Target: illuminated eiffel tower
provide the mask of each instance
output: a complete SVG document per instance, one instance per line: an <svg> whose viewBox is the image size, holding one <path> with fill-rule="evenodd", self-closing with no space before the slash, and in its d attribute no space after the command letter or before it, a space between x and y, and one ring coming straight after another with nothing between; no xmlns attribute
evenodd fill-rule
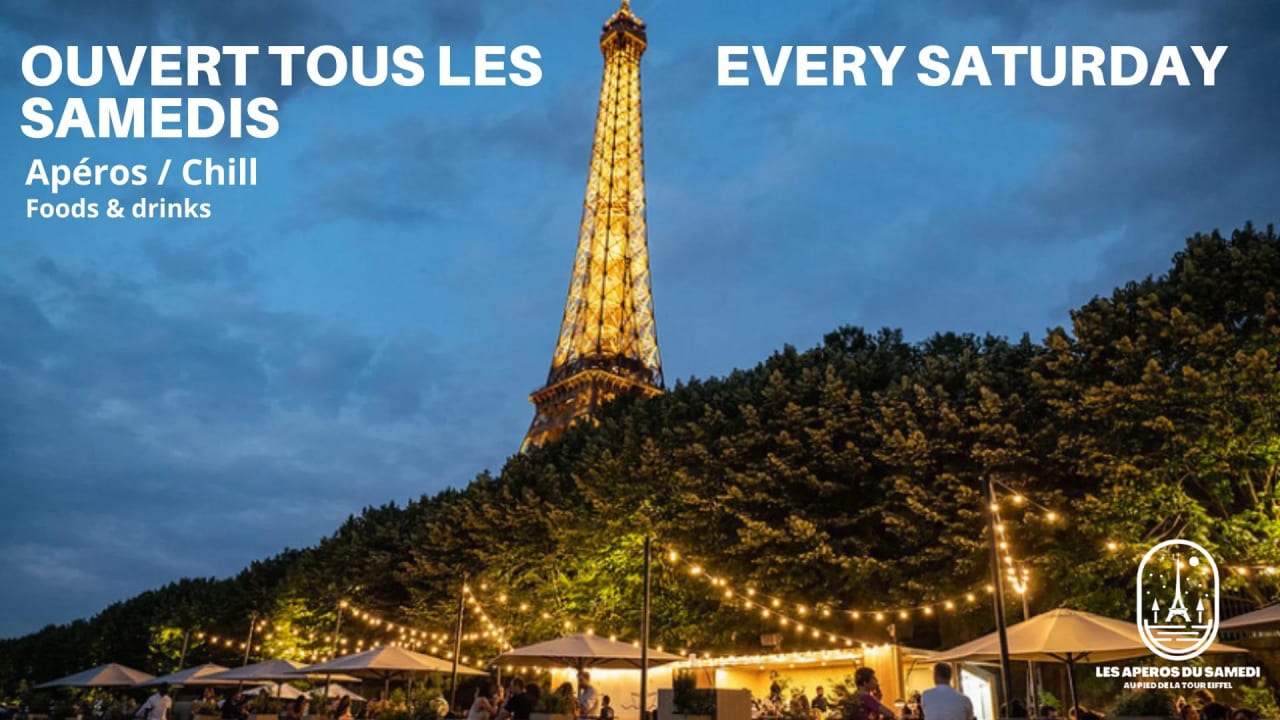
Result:
<svg viewBox="0 0 1280 720"><path fill-rule="evenodd" d="M621 395L656 396L665 390L651 296L646 228L640 86L640 59L647 46L645 23L632 13L629 0L622 0L621 8L606 21L599 45L604 57L604 72L576 254L560 331L546 385L529 396L537 411L522 445L522 451L556 440L571 424L595 416L600 407Z"/></svg>

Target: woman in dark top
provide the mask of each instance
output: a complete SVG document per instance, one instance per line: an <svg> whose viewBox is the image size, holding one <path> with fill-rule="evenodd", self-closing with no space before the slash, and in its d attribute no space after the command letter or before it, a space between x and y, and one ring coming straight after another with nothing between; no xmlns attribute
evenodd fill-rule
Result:
<svg viewBox="0 0 1280 720"><path fill-rule="evenodd" d="M301 695L288 704L285 714L286 720L302 720L308 713L310 698L306 695Z"/></svg>
<svg viewBox="0 0 1280 720"><path fill-rule="evenodd" d="M248 714L244 708L246 701L242 692L237 689L231 696L222 703L221 710L221 717L225 720L248 720Z"/></svg>

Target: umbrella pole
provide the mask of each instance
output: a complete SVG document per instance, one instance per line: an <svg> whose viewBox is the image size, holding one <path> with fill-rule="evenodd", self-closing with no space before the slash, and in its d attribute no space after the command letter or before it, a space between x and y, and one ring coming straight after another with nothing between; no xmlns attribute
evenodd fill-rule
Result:
<svg viewBox="0 0 1280 720"><path fill-rule="evenodd" d="M647 696L648 672L648 653L650 629L651 589L651 555L652 545L650 536L646 534L644 542L643 579L643 592L641 630L640 709L640 720L648 720Z"/></svg>
<svg viewBox="0 0 1280 720"><path fill-rule="evenodd" d="M1067 679L1072 706L1076 720L1080 718L1080 710L1074 678L1074 660L1067 660L1065 664L1066 668Z"/></svg>

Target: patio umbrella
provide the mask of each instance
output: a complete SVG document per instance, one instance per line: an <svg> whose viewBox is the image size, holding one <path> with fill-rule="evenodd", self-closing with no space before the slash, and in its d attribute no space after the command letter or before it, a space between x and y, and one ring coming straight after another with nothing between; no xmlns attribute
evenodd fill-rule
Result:
<svg viewBox="0 0 1280 720"><path fill-rule="evenodd" d="M1094 663L1124 660L1155 654L1144 644L1135 623L1105 617L1082 611L1060 608L1036 616L1007 628L1008 655L1011 660L1038 662L1057 662L1066 665L1072 704L1079 711L1073 675L1076 663ZM991 633L933 657L934 662L998 662L1000 658L998 633ZM1215 643L1206 648L1207 653L1247 652L1241 648Z"/></svg>
<svg viewBox="0 0 1280 720"><path fill-rule="evenodd" d="M286 683L282 683L277 687L274 697L286 700L293 700L304 695L305 693L293 686ZM273 690L268 686L260 686L243 692L243 696L255 696L269 693Z"/></svg>
<svg viewBox="0 0 1280 720"><path fill-rule="evenodd" d="M304 678L318 678L326 673L311 673L302 663L289 660L277 659L244 666L209 675L207 678L217 680L230 680L238 682L266 682L281 683L292 680L298 680ZM334 679L345 681L356 681L355 677L334 675Z"/></svg>
<svg viewBox="0 0 1280 720"><path fill-rule="evenodd" d="M1263 626L1280 624L1280 604L1274 604L1269 606L1233 617L1219 623L1219 630L1237 630L1257 628Z"/></svg>
<svg viewBox="0 0 1280 720"><path fill-rule="evenodd" d="M171 674L159 677L147 682L139 683L139 686L154 686L165 684L180 686L233 686L241 683L236 680L225 680L208 677L229 670L225 666L209 663L187 668Z"/></svg>
<svg viewBox="0 0 1280 720"><path fill-rule="evenodd" d="M330 676L340 680L344 675L383 680L385 694L392 679L411 680L413 676L431 673L450 673L453 669L453 662L394 646L385 646L337 658L330 661L304 667L297 671L313 676ZM485 676L486 672L459 665L458 674L478 676Z"/></svg>
<svg viewBox="0 0 1280 720"><path fill-rule="evenodd" d="M155 676L115 663L110 663L38 685L35 688L72 687L78 688L111 687L131 687L152 680Z"/></svg>
<svg viewBox="0 0 1280 720"><path fill-rule="evenodd" d="M221 681L231 681L235 683L276 683L278 691L282 691L285 681L319 677L303 671L298 671L304 667L302 663L289 660L277 659L244 666L208 675L205 679ZM343 681L354 681L358 679L350 676L335 676L335 679Z"/></svg>
<svg viewBox="0 0 1280 720"><path fill-rule="evenodd" d="M589 634L572 634L555 639L507 651L493 660L493 664L506 664L548 667L571 667L580 670L591 668L614 669L639 669L641 665L641 650L638 646ZM682 656L650 649L648 653L648 666L652 667L684 660Z"/></svg>
<svg viewBox="0 0 1280 720"><path fill-rule="evenodd" d="M325 688L324 693L328 698L350 697L353 702L366 702L367 699L342 685L338 684L330 684Z"/></svg>

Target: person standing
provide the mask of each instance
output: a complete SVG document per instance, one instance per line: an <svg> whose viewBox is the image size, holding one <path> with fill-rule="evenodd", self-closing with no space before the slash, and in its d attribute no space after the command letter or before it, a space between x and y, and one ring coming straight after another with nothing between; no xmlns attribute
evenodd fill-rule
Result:
<svg viewBox="0 0 1280 720"><path fill-rule="evenodd" d="M595 718L598 713L598 699L596 689L592 686L590 675L587 671L581 671L578 675L577 708L577 717L582 718Z"/></svg>
<svg viewBox="0 0 1280 720"><path fill-rule="evenodd" d="M601 706L599 712L599 720L615 720L615 712L611 705L611 700L609 695L602 696ZM1254 718L1232 719L1235 720L1259 720L1255 716Z"/></svg>
<svg viewBox="0 0 1280 720"><path fill-rule="evenodd" d="M302 694L289 703L285 712L285 720L302 720L308 715L310 700L309 696Z"/></svg>
<svg viewBox="0 0 1280 720"><path fill-rule="evenodd" d="M499 714L497 720L529 720L534 708L536 698L529 692L523 679L517 677L511 681L508 691L508 698L505 705Z"/></svg>
<svg viewBox="0 0 1280 720"><path fill-rule="evenodd" d="M145 720L166 720L173 702L169 696L169 689L167 684L162 684L157 689L137 711L134 715Z"/></svg>
<svg viewBox="0 0 1280 720"><path fill-rule="evenodd" d="M862 667L857 669L854 678L856 690L849 699L849 704L845 714L846 720L895 720L895 716L891 709L880 701L880 687L873 668Z"/></svg>
<svg viewBox="0 0 1280 720"><path fill-rule="evenodd" d="M481 681L477 688L474 700L468 712L467 720L492 720L497 711L493 701L493 692L489 680Z"/></svg>
<svg viewBox="0 0 1280 720"><path fill-rule="evenodd" d="M815 696L809 705L812 709L824 714L830 709L830 704L828 699L822 686L815 687Z"/></svg>
<svg viewBox="0 0 1280 720"><path fill-rule="evenodd" d="M353 716L351 710L351 697L348 695L343 695L335 702L332 713L333 720L353 720Z"/></svg>
<svg viewBox="0 0 1280 720"><path fill-rule="evenodd" d="M935 687L925 691L921 698L921 709L925 720L974 720L975 716L971 700L951 686L953 672L951 666L945 663L934 664L934 675Z"/></svg>

